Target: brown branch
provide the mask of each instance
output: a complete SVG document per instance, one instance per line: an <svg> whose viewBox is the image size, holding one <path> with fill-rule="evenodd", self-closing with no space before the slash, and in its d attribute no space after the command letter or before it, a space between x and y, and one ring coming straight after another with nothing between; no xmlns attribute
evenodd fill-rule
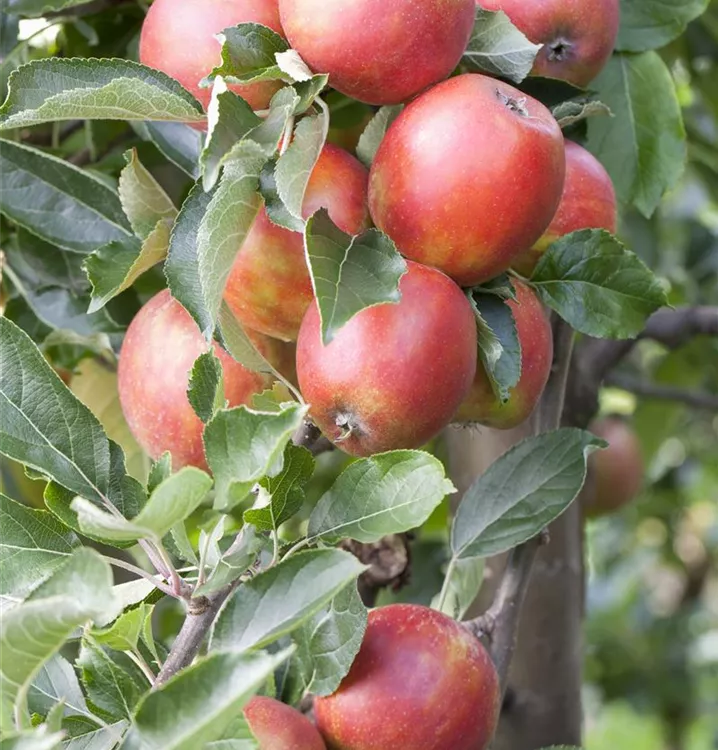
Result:
<svg viewBox="0 0 718 750"><path fill-rule="evenodd" d="M713 411L718 411L718 396L707 392L687 390L646 381L619 373L608 374L605 381L607 385L614 386L643 398L678 402L686 404L694 408Z"/></svg>

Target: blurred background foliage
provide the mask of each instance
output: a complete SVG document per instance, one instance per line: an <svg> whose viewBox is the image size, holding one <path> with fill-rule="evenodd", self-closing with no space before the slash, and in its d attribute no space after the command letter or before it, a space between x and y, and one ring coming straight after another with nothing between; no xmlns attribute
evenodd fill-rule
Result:
<svg viewBox="0 0 718 750"><path fill-rule="evenodd" d="M718 746L718 415L715 411L635 395L627 390L607 386L601 396L602 412L629 416L639 436L646 464L645 487L636 502L616 514L586 524L588 570L585 637L585 697L588 750L715 750ZM661 51L677 83L689 138L689 163L682 182L650 220L631 210L622 216L620 235L666 282L673 305L718 305L718 1L678 39ZM139 306L165 283L159 270L145 274L138 283L111 303L106 312L86 317L88 289L83 274L64 253L62 268L51 269L43 262L49 246L0 220L0 240L6 258L16 260L3 278L1 303L6 314L31 333L53 363L71 382L72 389L101 419L111 438L123 444L131 471L141 477L148 466L122 418L115 386L115 357L123 329ZM4 99L9 73L23 62L51 55L135 58L144 7L141 2L97 0L75 15L19 21L3 11L0 30L0 93ZM143 162L178 204L192 182L124 122L75 123L38 127L14 133L14 137L44 148L114 183L125 163L123 153L135 146ZM624 381L718 393L718 340L699 338L673 351L650 342L641 342L619 369ZM441 568L446 557L447 521L445 506L417 534L412 545L411 580L400 592L382 591L379 603L397 600L429 603L441 586ZM330 94L333 140L351 149L371 113L367 107ZM38 506L42 504L42 485L25 477L20 467L4 461L1 478L6 494ZM308 494L308 507L319 497L349 459L334 452L320 456L318 472ZM168 634L175 630L181 612L167 599L159 610ZM213 528L212 512L200 510L192 520L196 536Z"/></svg>

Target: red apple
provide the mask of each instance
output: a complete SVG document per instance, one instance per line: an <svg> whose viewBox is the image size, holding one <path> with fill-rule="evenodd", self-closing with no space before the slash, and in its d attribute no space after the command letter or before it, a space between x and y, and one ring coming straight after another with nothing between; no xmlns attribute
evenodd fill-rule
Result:
<svg viewBox="0 0 718 750"><path fill-rule="evenodd" d="M235 315L245 326L282 340L296 340L302 319L313 297L312 285L306 263L302 235L273 224L262 207L238 254L225 289L225 298ZM359 233L368 226L367 190L368 174L366 168L355 158L341 148L327 144L322 151L308 183L303 204L303 214L306 219L322 207L327 209L333 222L346 233L354 235Z"/></svg>
<svg viewBox="0 0 718 750"><path fill-rule="evenodd" d="M498 429L508 429L517 426L530 417L542 394L550 374L553 356L553 338L550 324L539 299L527 285L514 280L517 300L507 302L513 313L521 348L521 375L519 381L509 392L509 400L502 403L493 390L484 368L480 362L469 394L460 407L455 418L455 422L475 422Z"/></svg>
<svg viewBox="0 0 718 750"><path fill-rule="evenodd" d="M301 392L310 405L313 418L324 434L346 453L364 456L389 450L415 448L424 444L448 424L469 389L475 373L477 352L476 326L472 310L464 294L450 279L434 269L409 262L407 272L400 281L401 301L397 304L384 304L362 310L340 329L330 343L324 347L321 339L319 311L315 302L310 306L302 324L297 345L297 371Z"/></svg>
<svg viewBox="0 0 718 750"><path fill-rule="evenodd" d="M277 0L153 0L142 27L139 48L140 61L147 66L160 70L174 78L195 96L206 109L211 97L211 88L200 88L199 82L221 63L221 46L215 35L227 28L238 24L251 22L264 25L281 34L282 30L279 18ZM266 81L243 85L229 85L230 89L242 97L255 109L264 109L282 84L277 81Z"/></svg>
<svg viewBox="0 0 718 750"><path fill-rule="evenodd" d="M532 41L544 45L538 54L532 71L534 75L562 79L584 88L597 76L608 60L614 47L619 27L619 0L477 0L477 4L488 10L505 12L516 26Z"/></svg>
<svg viewBox="0 0 718 750"><path fill-rule="evenodd" d="M634 430L622 419L616 416L599 419L590 425L589 430L609 443L606 449L592 453L588 458L589 476L587 502L585 512L587 516L594 517L613 512L628 504L639 492L643 482L644 466L640 444Z"/></svg>
<svg viewBox="0 0 718 750"><path fill-rule="evenodd" d="M123 413L136 440L154 460L167 450L172 454L173 469L191 465L206 469L202 438L204 426L191 407L186 394L191 370L197 357L207 350L207 345L194 321L182 306L164 289L143 306L129 326L121 350L118 372L118 388ZM231 406L248 403L253 395L267 388L270 380L265 376L249 371L214 344L214 350L221 362L224 375L225 397Z"/></svg>
<svg viewBox="0 0 718 750"><path fill-rule="evenodd" d="M317 730L311 722L297 710L272 698L255 695L244 708L243 712L252 733L259 744L259 750L326 750L326 746Z"/></svg>
<svg viewBox="0 0 718 750"><path fill-rule="evenodd" d="M394 104L406 101L431 85L446 78L457 65L466 47L473 27L475 8L473 0L391 0L280 0L279 4L282 25L291 44L316 73L329 73L329 83L333 88L357 100L371 104Z"/></svg>
<svg viewBox="0 0 718 750"><path fill-rule="evenodd" d="M565 144L566 164L566 175L562 197L557 212L545 233L531 249L521 254L513 263L513 267L525 276L530 276L543 253L555 240L574 231L591 228L603 228L615 234L617 218L616 198L613 184L606 170L594 156L577 144L567 140Z"/></svg>
<svg viewBox="0 0 718 750"><path fill-rule="evenodd" d="M486 750L494 733L500 709L500 691L495 667L480 641L454 620L434 610L419 605L397 604L373 610L370 614L367 629L359 652L349 672L335 693L327 697L315 698L314 707L318 728L332 750Z"/></svg>
<svg viewBox="0 0 718 750"><path fill-rule="evenodd" d="M463 287L486 281L507 269L520 252L532 246L547 228L556 211L563 186L565 166L563 139L560 128L549 111L539 102L503 82L481 75L467 74L442 82L412 102L391 125L378 151L370 173L369 204L374 223L394 240L399 250L410 259L441 269Z"/></svg>

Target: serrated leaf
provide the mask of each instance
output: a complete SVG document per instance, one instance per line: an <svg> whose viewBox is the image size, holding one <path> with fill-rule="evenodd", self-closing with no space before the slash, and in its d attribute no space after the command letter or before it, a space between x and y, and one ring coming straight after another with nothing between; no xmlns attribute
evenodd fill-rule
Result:
<svg viewBox="0 0 718 750"><path fill-rule="evenodd" d="M32 682L44 663L56 653L76 627L91 619L101 620L116 615L116 605L112 592L112 573L108 564L93 550L79 549L21 604L1 615L0 644L4 656L0 665L0 699L3 705L2 716L4 721L7 716L6 707L17 703L20 715L25 714L27 693ZM4 732L10 727L2 726Z"/></svg>
<svg viewBox="0 0 718 750"><path fill-rule="evenodd" d="M67 561L73 550L79 543L77 537L46 511L36 510L16 502L0 493L0 526L2 533L0 540L0 595L10 595L21 599L50 576L57 567Z"/></svg>
<svg viewBox="0 0 718 750"><path fill-rule="evenodd" d="M471 486L463 496L452 525L451 546L455 558L486 557L503 552L533 537L565 510L578 494L585 480L587 454L606 443L587 432L572 428L565 428L523 440L494 462Z"/></svg>
<svg viewBox="0 0 718 750"><path fill-rule="evenodd" d="M275 59L275 53L285 52L289 47L286 41L272 29L257 23L242 23L224 30L222 34L221 65L213 69L208 79L221 75L231 83L246 83L254 81L278 79L284 76Z"/></svg>
<svg viewBox="0 0 718 750"><path fill-rule="evenodd" d="M107 513L88 501L78 496L72 502L71 507L77 514L80 527L83 533L116 541L130 541L142 538L151 538L159 541L176 524L188 517L204 500L212 485L212 479L206 473L195 467L187 466L169 477L157 486L138 515L130 520Z"/></svg>
<svg viewBox="0 0 718 750"><path fill-rule="evenodd" d="M551 112L561 128L566 128L591 117L600 116L612 116L611 110L602 102L595 100L589 100L577 101L575 100L563 102L553 108Z"/></svg>
<svg viewBox="0 0 718 750"><path fill-rule="evenodd" d="M200 122L205 118L200 103L174 79L159 71L128 60L104 58L98 59L64 58L52 57L30 62L13 72L10 77L8 97L0 109L0 129L7 129L63 120L91 119L191 122Z"/></svg>
<svg viewBox="0 0 718 750"><path fill-rule="evenodd" d="M326 141L328 130L328 117L323 114L304 117L296 127L293 139L286 151L277 160L274 171L274 178L277 193L291 219L282 225L293 231L302 231L304 227L303 206L304 198L309 180Z"/></svg>
<svg viewBox="0 0 718 750"><path fill-rule="evenodd" d="M623 339L636 337L643 329L650 314L667 303L665 292L649 268L618 240L605 230L591 229L574 232L559 239L543 254L532 276L531 283L543 302L554 310L576 330L594 337Z"/></svg>
<svg viewBox="0 0 718 750"><path fill-rule="evenodd" d="M86 731L82 731L72 735L70 738L65 740L62 745L63 750L113 750L121 740L124 733L128 726L128 722L124 720L112 724L100 727L92 728L88 726Z"/></svg>
<svg viewBox="0 0 718 750"><path fill-rule="evenodd" d="M222 365L213 348L198 357L191 370L187 394L188 399L197 416L205 423L209 422L217 411L225 406L224 386Z"/></svg>
<svg viewBox="0 0 718 750"><path fill-rule="evenodd" d="M123 155L127 163L120 173L118 188L118 192L123 209L136 235L141 239L146 239L156 226L159 221L164 220L172 221L176 218L177 210L169 197L152 175L139 160L136 149L131 149Z"/></svg>
<svg viewBox="0 0 718 750"><path fill-rule="evenodd" d="M148 493L152 493L154 489L171 475L172 471L172 459L170 451L166 451L155 461L151 465L147 481L147 487Z"/></svg>
<svg viewBox="0 0 718 750"><path fill-rule="evenodd" d="M447 579L441 594L437 595L432 601L431 606L454 619L461 620L476 599L482 584L485 564L483 558L453 559L446 573Z"/></svg>
<svg viewBox="0 0 718 750"><path fill-rule="evenodd" d="M200 158L203 186L206 191L212 189L217 182L224 157L231 151L234 145L262 122L246 102L236 94L227 90L223 80L220 76L215 81L212 98L208 110L208 134Z"/></svg>
<svg viewBox="0 0 718 750"><path fill-rule="evenodd" d="M373 161L380 145L387 131L392 123L398 116L402 112L404 105L382 106L367 125L359 139L356 151L358 157L363 164L369 168Z"/></svg>
<svg viewBox="0 0 718 750"><path fill-rule="evenodd" d="M55 750L62 746L63 733L48 733L45 727L40 727L34 731L15 734L9 734L3 737L0 741L0 746L1 750Z"/></svg>
<svg viewBox="0 0 718 750"><path fill-rule="evenodd" d="M282 140L289 118L300 110L302 105L302 99L294 88L288 86L279 90L271 99L268 114L262 121L249 135L254 142L259 145L267 156L274 154Z"/></svg>
<svg viewBox="0 0 718 750"><path fill-rule="evenodd" d="M76 662L89 700L94 709L106 720L116 721L132 717L134 710L142 696L150 687L148 680L135 664L124 654L106 649L96 642L92 637L85 635L82 639L79 655Z"/></svg>
<svg viewBox="0 0 718 750"><path fill-rule="evenodd" d="M678 37L685 31L687 25L702 14L708 6L709 0L684 0L678 3L668 3L663 0L621 0L620 26L616 46L617 50L636 52L662 47Z"/></svg>
<svg viewBox="0 0 718 750"><path fill-rule="evenodd" d="M273 470L278 471L285 446L295 431L300 427L307 412L308 407L295 403L286 405L280 412L259 412L243 406L219 412L208 424L204 433L205 453L216 483L215 508L225 510L231 508L243 499L256 482Z"/></svg>
<svg viewBox="0 0 718 750"><path fill-rule="evenodd" d="M326 74L315 74L310 79L296 83L291 87L297 94L299 98L294 110L294 114L296 115L305 113L314 103L316 99L322 92L328 83L329 76Z"/></svg>
<svg viewBox="0 0 718 750"><path fill-rule="evenodd" d="M365 543L372 543L389 534L405 532L424 523L446 495L456 491L452 483L446 478L444 468L440 461L427 452L408 451L395 451L357 460L345 469L318 502L309 519L308 539L333 543L346 537Z"/></svg>
<svg viewBox="0 0 718 750"><path fill-rule="evenodd" d="M476 317L480 360L498 398L503 402L509 399L509 390L517 384L521 375L521 346L512 310L499 295L483 294L478 288L470 294L469 298Z"/></svg>
<svg viewBox="0 0 718 750"><path fill-rule="evenodd" d="M354 580L365 568L354 556L337 549L320 549L298 553L263 572L239 587L222 611L214 626L211 643L211 650L260 648L291 632L303 622L318 612L335 596Z"/></svg>
<svg viewBox="0 0 718 750"><path fill-rule="evenodd" d="M100 629L95 628L90 631L90 635L96 643L117 651L131 651L136 649L143 632L146 622L153 610L153 605L143 603L136 607L126 611L106 628Z"/></svg>
<svg viewBox="0 0 718 750"><path fill-rule="evenodd" d="M96 417L70 392L26 334L5 318L0 318L0 359L3 363L0 373L0 452L51 477L68 489L100 503L109 499L122 509L127 478L124 473L124 456L118 446L112 447Z"/></svg>
<svg viewBox="0 0 718 750"><path fill-rule="evenodd" d="M273 366L255 346L227 304L223 301L219 315L219 326L220 340L223 346L233 359L252 371L257 372L271 374L278 378L281 377Z"/></svg>
<svg viewBox="0 0 718 750"><path fill-rule="evenodd" d="M194 593L196 596L209 594L238 579L250 566L256 559L262 549L268 546L268 540L264 537L257 535L255 527L251 524L245 524L233 543L219 559L206 582L196 588Z"/></svg>
<svg viewBox="0 0 718 750"><path fill-rule="evenodd" d="M43 151L6 140L0 140L0 172L3 176L0 186L0 210L6 217L49 243L70 251L86 254L110 242L129 242L132 238L131 228L125 216L117 193L99 179L76 167Z"/></svg>
<svg viewBox="0 0 718 750"><path fill-rule="evenodd" d="M60 700L64 701L64 716L81 716L91 720L96 720L88 707L76 675L70 663L57 653L41 667L34 679L28 691L28 707L31 712L44 715Z"/></svg>
<svg viewBox="0 0 718 750"><path fill-rule="evenodd" d="M686 157L686 136L674 82L666 65L655 51L639 54L614 54L592 85L599 99L611 109L615 118L589 118L587 147L602 163L611 177L621 203L634 205L646 218L652 214L666 192L675 186L683 173Z"/></svg>
<svg viewBox="0 0 718 750"><path fill-rule="evenodd" d="M335 596L327 607L302 624L291 636L298 647L290 665L290 678L292 697L297 700L309 692L323 697L334 692L348 672L360 648L367 625L368 613L358 593L356 586L349 585Z"/></svg>
<svg viewBox="0 0 718 750"><path fill-rule="evenodd" d="M132 122L131 126L142 139L153 143L156 147L166 158L191 177L196 180L200 176L199 159L203 146L204 134L198 130L182 123L162 122Z"/></svg>
<svg viewBox="0 0 718 750"><path fill-rule="evenodd" d="M333 224L326 210L321 209L307 221L304 235L305 251L322 324L322 337L325 345L330 343L340 328L361 310L380 304L400 302L399 283L408 267L389 237L376 229L370 229L355 237L350 237Z"/></svg>
<svg viewBox="0 0 718 750"><path fill-rule="evenodd" d="M300 509L305 500L304 488L311 478L314 471L315 461L311 453L304 448L288 443L285 448L283 470L274 477L265 477L258 483L266 495L266 504L259 508L256 503L251 509L244 512L244 521L254 525L259 531L274 531Z"/></svg>
<svg viewBox="0 0 718 750"><path fill-rule="evenodd" d="M166 750L195 750L221 738L242 707L266 682L273 673L291 654L291 649L276 654L256 653L213 653L184 670L145 698L138 709L131 729L120 750L146 750L151 747Z"/></svg>
<svg viewBox="0 0 718 750"><path fill-rule="evenodd" d="M473 30L463 57L462 62L471 70L507 78L516 83L521 83L531 72L536 57L542 45L533 43L513 25L509 18L503 11L493 12L477 7Z"/></svg>

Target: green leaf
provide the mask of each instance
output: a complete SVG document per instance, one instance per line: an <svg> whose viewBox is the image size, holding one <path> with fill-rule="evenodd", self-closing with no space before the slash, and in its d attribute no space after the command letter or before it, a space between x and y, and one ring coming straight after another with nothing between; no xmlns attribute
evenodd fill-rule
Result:
<svg viewBox="0 0 718 750"><path fill-rule="evenodd" d="M97 419L66 387L27 335L5 318L0 318L0 361L4 362L0 374L0 452L53 478L69 490L100 503L112 497L116 505L120 503L122 488L111 489L111 445ZM124 454L115 446L117 470L114 478L117 483L124 474Z"/></svg>
<svg viewBox="0 0 718 750"><path fill-rule="evenodd" d="M7 5L7 11L17 15L28 16L41 16L49 12L56 12L85 3L87 0L8 0Z"/></svg>
<svg viewBox="0 0 718 750"><path fill-rule="evenodd" d="M256 501L251 509L244 512L244 522L253 524L259 531L274 531L300 509L306 498L304 488L313 475L315 464L312 454L304 448L289 443L285 446L283 469L276 477L264 477L259 481L260 495L263 501L260 506Z"/></svg>
<svg viewBox="0 0 718 750"><path fill-rule="evenodd" d="M621 0L621 16L616 48L623 51L639 52L664 46L678 37L685 31L687 25L702 14L708 6L709 0L683 0L677 3L667 3L663 0Z"/></svg>
<svg viewBox="0 0 718 750"><path fill-rule="evenodd" d="M146 603L142 603L137 607L126 611L109 626L103 629L92 629L90 635L96 643L117 651L131 651L137 648L138 643L143 633L147 620L151 617L154 606Z"/></svg>
<svg viewBox="0 0 718 750"><path fill-rule="evenodd" d="M208 424L204 433L204 441L206 457L216 482L215 508L225 510L231 508L243 499L255 484L272 470L279 471L285 446L295 431L301 426L308 407L292 402L277 412L259 412L243 406L219 412Z"/></svg>
<svg viewBox="0 0 718 750"><path fill-rule="evenodd" d="M2 716L7 717L7 707L17 704L21 714L25 714L27 693L32 682L44 663L56 653L76 627L91 619L100 620L114 616L116 612L112 589L112 573L108 564L93 550L79 549L21 604L1 615L0 648L4 655L0 669L0 699L3 705Z"/></svg>
<svg viewBox="0 0 718 750"><path fill-rule="evenodd" d="M0 110L0 129L7 129L63 120L92 119L191 122L199 122L205 119L200 103L176 81L164 73L128 60L104 58L100 59L89 59L51 57L30 62L12 73L9 80L9 95Z"/></svg>
<svg viewBox="0 0 718 750"><path fill-rule="evenodd" d="M370 167L375 157L379 147L389 127L402 111L404 105L393 105L381 107L368 124L362 133L359 139L356 150L357 155L360 160L365 166Z"/></svg>
<svg viewBox="0 0 718 750"><path fill-rule="evenodd" d="M590 229L575 232L560 238L543 254L532 276L531 283L543 302L553 309L577 331L594 337L619 339L634 338L642 331L650 314L667 303L665 292L651 271L639 258L606 230Z"/></svg>
<svg viewBox="0 0 718 750"><path fill-rule="evenodd" d="M76 675L70 663L57 653L43 665L36 675L28 692L28 707L31 713L46 715L60 700L64 701L64 716L81 716L96 722L95 716L90 712Z"/></svg>
<svg viewBox="0 0 718 750"><path fill-rule="evenodd" d="M275 186L277 194L290 218L281 224L288 229L299 232L303 231L305 224L303 213L304 198L309 180L326 141L328 130L328 117L324 113L303 118L296 128L292 142L287 149L277 160L274 171ZM275 212L273 216L275 221L282 216Z"/></svg>
<svg viewBox="0 0 718 750"><path fill-rule="evenodd" d="M65 741L62 746L63 750L113 750L121 740L129 722L123 720L101 727L93 728L88 725L85 731L80 731ZM65 723L67 729L67 720Z"/></svg>
<svg viewBox="0 0 718 750"><path fill-rule="evenodd" d="M113 241L126 242L132 239L131 228L125 216L117 193L96 177L64 161L39 150L6 140L0 140L0 172L3 176L0 186L0 211L9 219L46 241L63 249L85 254Z"/></svg>
<svg viewBox="0 0 718 750"><path fill-rule="evenodd" d="M477 7L474 27L462 60L465 65L471 70L506 78L516 83L521 83L531 72L536 57L542 45L530 42L523 33L516 28L503 11L493 12Z"/></svg>
<svg viewBox="0 0 718 750"><path fill-rule="evenodd" d="M158 222L166 220L172 223L177 215L177 210L169 197L152 175L142 164L139 160L136 149L131 149L124 154L127 164L120 173L118 191L123 209L136 235L141 239L146 240L155 229Z"/></svg>
<svg viewBox="0 0 718 750"><path fill-rule="evenodd" d="M230 152L235 145L262 122L247 103L235 93L227 90L222 78L216 80L212 99L208 109L208 132L204 148L200 157L203 186L206 191L212 189L218 180L224 157Z"/></svg>
<svg viewBox="0 0 718 750"><path fill-rule="evenodd" d="M500 296L491 293L483 294L478 287L468 296L476 317L480 360L498 398L505 402L509 397L509 390L517 384L521 375L521 346L512 310Z"/></svg>
<svg viewBox="0 0 718 750"><path fill-rule="evenodd" d="M455 558L487 557L507 550L533 537L565 510L578 494L585 480L587 454L606 443L587 432L572 428L566 428L526 439L514 446L490 466L471 486L463 496L452 525L451 546Z"/></svg>
<svg viewBox="0 0 718 750"><path fill-rule="evenodd" d="M0 750L54 750L62 746L63 733L48 733L45 727L41 727L32 732L24 732L11 735L7 735L0 740Z"/></svg>
<svg viewBox="0 0 718 750"><path fill-rule="evenodd" d="M204 135L201 131L182 123L164 122L132 122L131 124L136 133L144 140L153 143L158 150L169 160L191 177L196 180L200 176L199 159L203 147Z"/></svg>
<svg viewBox="0 0 718 750"><path fill-rule="evenodd" d="M292 654L290 649L275 654L257 653L214 653L181 672L145 698L138 708L132 727L120 750L146 750L151 747L166 750L195 750L223 737L225 731L242 709L243 705L263 686L273 673Z"/></svg>
<svg viewBox="0 0 718 750"><path fill-rule="evenodd" d="M220 360L215 353L213 348L198 357L192 368L187 393L188 399L197 416L205 423L209 422L218 410L224 408L225 402L223 372Z"/></svg>
<svg viewBox="0 0 718 750"><path fill-rule="evenodd" d="M361 310L380 304L400 302L399 282L408 267L389 237L376 229L370 229L355 237L350 237L333 224L326 210L321 209L307 221L305 231L305 250L322 323L322 334L324 345L330 343L340 328Z"/></svg>
<svg viewBox="0 0 718 750"><path fill-rule="evenodd" d="M668 68L655 51L639 54L615 54L592 84L598 98L608 106L616 117L610 118L592 118L588 120L588 148L604 165L612 178L618 197L622 203L635 205L638 210L647 217L653 213L665 193L676 185L683 172L686 156L686 137L675 86Z"/></svg>
<svg viewBox="0 0 718 750"><path fill-rule="evenodd" d="M303 622L317 613L335 596L354 580L365 568L354 556L337 549L321 549L297 553L256 576L241 586L227 603L214 626L211 643L212 650L260 648L291 632Z"/></svg>
<svg viewBox="0 0 718 750"><path fill-rule="evenodd" d="M445 470L440 461L427 452L408 451L395 451L357 460L348 466L319 501L309 519L308 539L333 543L346 537L365 543L372 543L389 534L404 532L422 525L447 494L455 492L454 486L445 476Z"/></svg>
<svg viewBox="0 0 718 750"><path fill-rule="evenodd" d="M267 538L257 535L255 527L251 524L245 524L232 544L217 562L206 582L196 588L195 595L207 595L238 579L254 562L262 549L267 546Z"/></svg>
<svg viewBox="0 0 718 750"><path fill-rule="evenodd" d="M186 518L197 509L207 495L212 485L212 479L206 473L195 467L187 466L172 475L157 486L138 515L130 520L108 513L81 497L74 498L70 507L78 514L78 520L82 532L95 536L116 541L129 541L142 538L150 538L159 541L173 526Z"/></svg>
<svg viewBox="0 0 718 750"><path fill-rule="evenodd" d="M23 598L34 588L48 578L57 567L67 561L73 550L79 543L77 537L46 511L32 509L14 501L0 493L0 526L2 533L0 540L0 595L10 595L17 598Z"/></svg>
<svg viewBox="0 0 718 750"><path fill-rule="evenodd" d="M279 380L285 381L268 360L257 349L227 304L223 301L218 318L221 343L233 359L252 371L271 374Z"/></svg>
<svg viewBox="0 0 718 750"><path fill-rule="evenodd" d="M432 607L457 620L461 620L477 597L482 584L485 564L483 558L452 559L447 571L443 590L431 603Z"/></svg>
<svg viewBox="0 0 718 750"><path fill-rule="evenodd" d="M77 663L90 703L105 720L116 721L132 717L134 710L142 696L150 687L148 680L135 664L124 654L104 648L91 637L85 634L82 639Z"/></svg>
<svg viewBox="0 0 718 750"><path fill-rule="evenodd" d="M562 129L569 127L589 118L597 116L612 116L611 110L602 102L595 100L584 100L564 101L552 109L552 114Z"/></svg>
<svg viewBox="0 0 718 750"><path fill-rule="evenodd" d="M170 451L165 451L156 461L152 463L148 476L147 483L147 489L150 494L165 480L169 478L172 472L172 459Z"/></svg>
<svg viewBox="0 0 718 750"><path fill-rule="evenodd" d="M268 156L274 154L281 142L290 117L295 114L302 104L302 100L294 88L288 86L279 90L271 99L268 114L256 128L251 131L250 137L262 150Z"/></svg>
<svg viewBox="0 0 718 750"><path fill-rule="evenodd" d="M275 54L287 51L290 47L281 36L268 27L255 23L244 23L225 29L222 34L221 65L212 70L209 80L218 75L233 83L246 83L254 81L278 79L285 77L276 63Z"/></svg>
<svg viewBox="0 0 718 750"><path fill-rule="evenodd" d="M308 692L324 697L334 692L348 672L360 648L367 625L368 613L355 586L348 585L332 599L328 606L306 621L291 635L298 648L290 665L290 679L292 695L297 701Z"/></svg>
<svg viewBox="0 0 718 750"><path fill-rule="evenodd" d="M328 84L329 75L325 74L316 74L307 80L296 83L291 87L299 96L299 100L295 107L294 114L303 114L314 104L317 98Z"/></svg>

